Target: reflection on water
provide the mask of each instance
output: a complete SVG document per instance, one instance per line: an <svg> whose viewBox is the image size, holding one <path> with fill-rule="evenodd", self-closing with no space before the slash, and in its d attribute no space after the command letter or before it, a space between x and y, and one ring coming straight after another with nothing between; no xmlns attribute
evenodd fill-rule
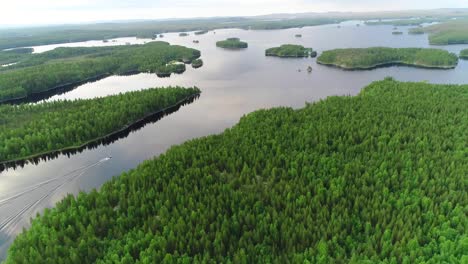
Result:
<svg viewBox="0 0 468 264"><path fill-rule="evenodd" d="M37 164L28 163L18 169L8 169L0 173L0 199L7 193L15 193L41 182L61 176L79 168L88 166L104 158L112 155L112 159L86 171L79 177L56 190L47 202L36 207L36 211L41 211L45 207L51 206L65 194L99 187L112 177L137 166L142 161L157 156L175 144L179 144L187 140L220 132L236 123L242 115L258 109L278 106L303 107L305 102L317 101L332 95L356 95L363 87L371 82L390 76L402 81L427 81L435 83L468 83L468 61L461 61L455 70L435 70L404 67L390 67L367 71L345 71L316 64L315 59L308 58L288 59L265 57L265 49L287 43L298 44L313 48L319 52L335 48L382 46L395 47L429 47L426 35L407 35L408 27L398 27L404 35L392 35L393 26L356 26L357 21L343 23L339 29L336 25L329 25L296 29L265 31L252 31L232 29L220 30L197 36L179 37L177 33L165 34L164 41L200 49L205 66L198 69L187 68L185 73L167 78L159 78L155 75L143 74L128 76L112 76L93 83L86 84L60 95L51 96L50 100L99 97L122 92L162 86L198 86L202 91L201 97L193 103L110 144L101 145L95 148L87 149L72 155L61 154L49 161L41 161ZM238 37L249 43L249 48L241 51L228 51L215 46L216 41L225 39L229 37ZM25 214L10 233L0 238L0 257L14 237L26 225L31 214ZM15 208L21 208L33 201L20 199L8 206ZM0 207L0 222L12 215L7 207ZM459 45L438 47L457 53L465 46ZM41 186L46 193L54 187ZM305 71L309 65L313 67L312 74ZM294 38L295 34L302 34L302 38ZM199 40L198 44L192 40Z"/></svg>

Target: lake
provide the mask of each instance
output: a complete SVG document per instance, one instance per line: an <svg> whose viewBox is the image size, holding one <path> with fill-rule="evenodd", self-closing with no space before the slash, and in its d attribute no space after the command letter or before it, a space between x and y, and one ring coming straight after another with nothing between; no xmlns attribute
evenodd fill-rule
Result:
<svg viewBox="0 0 468 264"><path fill-rule="evenodd" d="M189 65L185 73L167 78L159 78L153 74L140 74L129 76L113 76L94 82L82 85L71 91L46 99L51 100L100 97L122 92L162 86L198 86L202 91L200 98L155 122L149 124L109 144L102 145L73 154L64 155L36 164L30 163L15 169L8 169L0 173L0 260L4 258L7 249L16 235L29 224L30 218L47 207L51 207L68 193L75 194L81 190L87 191L99 187L114 176L136 167L141 162L159 155L175 144L180 144L190 139L218 133L236 124L243 115L258 109L282 106L301 108L308 102L313 102L334 95L356 95L365 86L373 81L390 76L403 81L427 81L433 83L468 83L468 62L461 60L457 68L452 70L434 70L404 67L392 67L366 71L347 71L319 65L312 58L286 59L264 56L265 49L287 43L298 44L313 48L319 52L330 49L339 48L382 46L393 47L429 47L427 35L407 35L408 27L398 27L404 35L392 35L393 26L356 26L357 20L341 23L341 29L334 25L328 25L295 29L264 31L252 31L233 29L211 31L204 35L181 37L176 33L165 34L163 41L195 48L201 51L204 64L202 68L192 69ZM35 52L42 52L60 46L122 45L128 42L141 44L148 40L125 38L112 42L92 41L35 47ZM244 50L224 50L215 46L215 42L228 37L237 37L249 43L249 48ZM457 53L468 46L455 45L438 47ZM313 68L312 74L305 71L309 65ZM302 38L295 38L295 34L302 34ZM200 40L198 45L192 40Z"/></svg>

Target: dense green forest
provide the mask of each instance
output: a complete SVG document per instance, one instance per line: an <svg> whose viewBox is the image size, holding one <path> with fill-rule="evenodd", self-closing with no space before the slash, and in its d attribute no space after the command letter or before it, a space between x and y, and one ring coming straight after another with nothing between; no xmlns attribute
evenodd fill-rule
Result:
<svg viewBox="0 0 468 264"><path fill-rule="evenodd" d="M311 56L314 57L318 54L311 48L303 48L305 47L301 45L285 44L278 47L276 47L270 48L265 51L265 55L267 56L286 57L307 57Z"/></svg>
<svg viewBox="0 0 468 264"><path fill-rule="evenodd" d="M108 134L119 130L150 114L173 105L182 100L201 92L196 88L186 89L177 87L164 89L165 88L151 89L95 99L51 102L38 104L6 105L0 105L0 162L18 159L67 148L75 148Z"/></svg>
<svg viewBox="0 0 468 264"><path fill-rule="evenodd" d="M468 49L463 49L465 50L460 51L460 53L459 57L462 59L468 59Z"/></svg>
<svg viewBox="0 0 468 264"><path fill-rule="evenodd" d="M33 52L33 48L21 48L17 49L4 51L0 51L0 65L4 65L8 64L15 63L23 59L29 55Z"/></svg>
<svg viewBox="0 0 468 264"><path fill-rule="evenodd" d="M239 38L228 38L225 40L216 42L216 46L221 48L230 49L241 49L248 48L248 43L242 41L241 42Z"/></svg>
<svg viewBox="0 0 468 264"><path fill-rule="evenodd" d="M403 83L388 79L368 85L358 96L331 97L298 110L284 107L258 111L243 117L237 125L221 134L194 140L178 146L103 185L100 190L68 197L32 221L32 227L18 236L10 248L7 263L213 263L466 263L468 249L467 192L468 156L468 86Z"/></svg>
<svg viewBox="0 0 468 264"><path fill-rule="evenodd" d="M403 65L427 68L438 68L443 69L454 68L458 63L458 59L457 55L441 49L419 48L397 48L375 47L369 48L360 48L338 49L323 52L316 61L321 64L336 66L345 69L360 70L365 69L369 69L396 64Z"/></svg>
<svg viewBox="0 0 468 264"><path fill-rule="evenodd" d="M61 48L40 54L34 54L15 65L7 68L14 68L0 73L0 101L4 101L19 98L23 98L29 95L46 91L62 86L80 82L102 76L135 72L153 72L161 76L168 76L172 73L179 73L185 70L185 64L168 64L172 61L179 61L188 63L201 56L199 51L181 46L171 45L165 42L152 42L144 45L134 45L114 47L72 48Z"/></svg>
<svg viewBox="0 0 468 264"><path fill-rule="evenodd" d="M439 45L462 44L468 44L468 19L462 19L458 20L453 20L438 24L433 25L419 29L414 29L409 32L414 31L418 33L422 30L425 32L429 33L429 41L431 45Z"/></svg>

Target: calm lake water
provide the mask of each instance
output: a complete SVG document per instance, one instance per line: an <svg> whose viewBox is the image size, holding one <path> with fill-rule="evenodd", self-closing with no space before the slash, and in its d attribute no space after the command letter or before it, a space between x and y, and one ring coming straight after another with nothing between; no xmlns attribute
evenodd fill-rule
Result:
<svg viewBox="0 0 468 264"><path fill-rule="evenodd" d="M468 83L468 61L461 61L455 70L433 70L404 67L392 67L366 71L348 71L317 65L314 59L283 59L263 56L265 49L287 43L300 44L319 51L336 48L381 46L398 47L429 47L426 35L407 35L408 27L399 27L405 35L392 35L393 26L356 26L356 21L341 23L341 28L331 25L294 29L266 31L249 31L233 29L212 31L204 35L179 37L177 33L165 34L164 41L195 48L201 51L204 64L203 68L193 69L188 65L186 73L161 79L151 74L141 74L130 76L114 76L80 86L62 95L53 96L50 100L99 97L122 92L162 86L197 86L203 91L200 98L156 122L149 124L110 144L69 155L60 155L56 158L36 164L26 164L23 168L9 169L0 173L0 260L5 257L6 251L14 238L23 228L28 226L30 217L61 200L68 193L75 194L81 190L87 191L99 187L114 176L133 168L143 161L161 154L173 145L198 137L219 133L238 122L243 115L258 109L282 106L301 108L308 102L316 101L333 95L355 95L365 86L373 81L390 76L403 81L427 81L433 83ZM113 42L92 41L76 43L35 47L36 53L62 46L122 45L128 42L141 44L148 40L124 38ZM249 49L234 51L224 50L216 47L215 42L228 37L238 37L249 43ZM438 47L457 53L467 46L455 45ZM309 74L306 69L310 64L314 71ZM295 38L294 34L302 34L303 38ZM200 40L198 45L192 40Z"/></svg>

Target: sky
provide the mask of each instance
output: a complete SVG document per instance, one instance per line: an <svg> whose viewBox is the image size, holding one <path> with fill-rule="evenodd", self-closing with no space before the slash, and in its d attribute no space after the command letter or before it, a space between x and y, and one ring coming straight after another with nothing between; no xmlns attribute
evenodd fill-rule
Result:
<svg viewBox="0 0 468 264"><path fill-rule="evenodd" d="M457 8L468 7L468 0L2 0L0 7L0 25L29 25L75 23L101 21L139 19L154 19L200 17L227 16L248 16L279 13L319 12L336 11L375 11L443 8Z"/></svg>

